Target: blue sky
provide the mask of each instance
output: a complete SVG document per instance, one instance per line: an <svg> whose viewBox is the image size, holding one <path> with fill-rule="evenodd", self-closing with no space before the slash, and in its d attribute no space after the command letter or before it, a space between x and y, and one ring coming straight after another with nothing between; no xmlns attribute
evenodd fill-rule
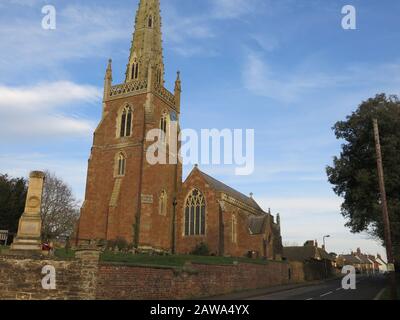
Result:
<svg viewBox="0 0 400 320"><path fill-rule="evenodd" d="M248 195L251 191L263 207L282 214L283 242L300 244L309 239L318 239L321 243L323 235L330 234L328 249L340 253L359 247L372 254L384 251L377 242L364 235L353 235L344 227L345 221L339 213L341 201L334 195L326 177L325 168L340 151L340 141L336 141L331 128L333 124L355 110L361 101L380 92L399 95L400 87L399 23L400 3L395 0L330 1L318 0L161 0L167 88L172 89L177 70L181 70L183 83L182 126L198 130L210 128L256 129L256 172L248 177L235 176L231 167L202 167L205 171ZM84 198L87 161L91 147L92 133L101 116L101 100L104 74L108 58L113 58L114 84L123 82L138 0L101 1L87 0L50 1L34 0L2 0L0 4L0 171L16 176L27 176L32 169L49 169L68 181L79 200ZM57 30L50 31L41 29L42 7L47 4L54 5L57 11ZM357 30L341 29L342 7L350 3L357 9Z"/></svg>

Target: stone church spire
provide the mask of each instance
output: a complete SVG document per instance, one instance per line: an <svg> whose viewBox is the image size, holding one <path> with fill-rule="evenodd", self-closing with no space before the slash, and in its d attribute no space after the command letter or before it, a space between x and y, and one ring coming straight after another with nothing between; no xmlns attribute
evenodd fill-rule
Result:
<svg viewBox="0 0 400 320"><path fill-rule="evenodd" d="M129 82L139 80L144 80L148 78L149 71L149 67L152 68L153 78L156 84L164 85L164 66L163 61L161 23L160 6L160 0L140 0L139 7L136 14L135 27L126 74L126 78L125 82Z"/></svg>

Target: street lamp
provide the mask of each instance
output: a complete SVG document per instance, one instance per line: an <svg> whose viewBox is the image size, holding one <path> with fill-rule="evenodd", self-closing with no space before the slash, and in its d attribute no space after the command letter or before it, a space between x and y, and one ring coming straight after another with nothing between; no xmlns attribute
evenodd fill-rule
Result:
<svg viewBox="0 0 400 320"><path fill-rule="evenodd" d="M326 235L323 237L323 241L324 249L326 248L325 244L325 240L326 238L330 238L332 236L328 235Z"/></svg>
<svg viewBox="0 0 400 320"><path fill-rule="evenodd" d="M325 278L328 278L328 271L326 258L324 259L325 273ZM330 235L325 235L323 238L323 250L326 251L325 240L326 238L330 238Z"/></svg>

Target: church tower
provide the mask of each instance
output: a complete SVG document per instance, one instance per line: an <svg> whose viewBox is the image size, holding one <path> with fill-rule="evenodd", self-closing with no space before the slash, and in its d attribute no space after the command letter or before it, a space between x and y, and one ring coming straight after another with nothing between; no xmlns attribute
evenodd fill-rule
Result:
<svg viewBox="0 0 400 320"><path fill-rule="evenodd" d="M164 138L161 144L167 150L176 154L178 149L168 144L170 136L179 134L181 82L178 74L173 94L164 87L164 65L163 60L160 6L159 0L140 0L139 8L136 14L135 27L124 83L113 86L112 60L109 61L105 76L102 118L95 132L88 169L85 200L81 210L81 215L77 232L77 240L81 242L87 240L114 240L121 238L141 249L148 249L169 251L174 249L175 216L176 198L182 183L182 164L149 164L146 155L148 148L155 143L146 141L147 134L150 130L159 129Z"/></svg>

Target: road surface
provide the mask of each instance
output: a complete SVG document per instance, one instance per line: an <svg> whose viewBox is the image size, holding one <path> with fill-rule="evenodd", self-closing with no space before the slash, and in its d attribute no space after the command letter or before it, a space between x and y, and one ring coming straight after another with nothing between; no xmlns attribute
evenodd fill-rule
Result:
<svg viewBox="0 0 400 320"><path fill-rule="evenodd" d="M357 276L357 281L356 290L343 290L341 283L341 279L332 280L321 284L293 289L254 297L247 300L372 300L387 286L387 279L383 276Z"/></svg>

